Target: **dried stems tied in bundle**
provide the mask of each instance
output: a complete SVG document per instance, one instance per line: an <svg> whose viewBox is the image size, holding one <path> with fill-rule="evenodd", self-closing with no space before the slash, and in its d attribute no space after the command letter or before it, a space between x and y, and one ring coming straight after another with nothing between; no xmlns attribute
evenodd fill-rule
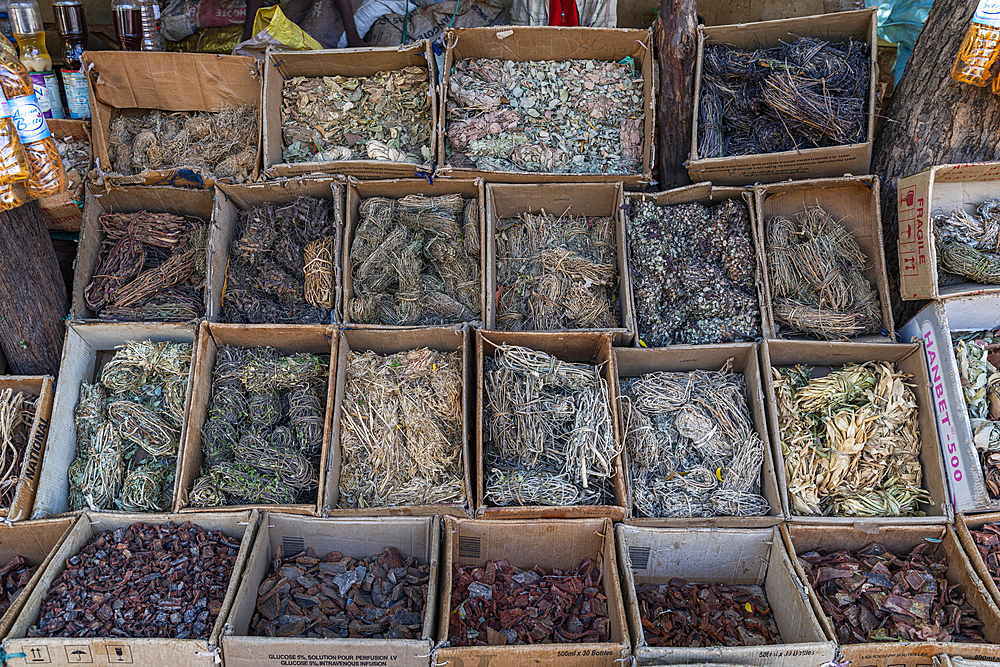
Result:
<svg viewBox="0 0 1000 667"><path fill-rule="evenodd" d="M22 466L29 444L29 436L37 406L38 397L8 388L0 392L0 508L10 508L15 496Z"/></svg>
<svg viewBox="0 0 1000 667"><path fill-rule="evenodd" d="M938 252L939 284L943 285L962 280L969 280L982 284L1000 284L1000 199L988 199L971 214L961 207L954 208L950 214L937 214L933 215L934 231Z"/></svg>

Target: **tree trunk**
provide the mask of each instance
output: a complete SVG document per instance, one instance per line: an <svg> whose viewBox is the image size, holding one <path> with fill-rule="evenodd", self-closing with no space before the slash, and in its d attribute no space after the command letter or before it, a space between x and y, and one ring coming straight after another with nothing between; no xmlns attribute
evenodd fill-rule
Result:
<svg viewBox="0 0 1000 667"><path fill-rule="evenodd" d="M656 32L656 40L659 70L659 90L654 92L657 96L657 116L658 136L657 157L659 169L659 181L661 189L668 189L688 184L690 180L684 164L689 156L691 139L693 91L696 48L696 0L660 0Z"/></svg>
<svg viewBox="0 0 1000 667"><path fill-rule="evenodd" d="M899 290L898 243L897 179L913 174L933 165L977 161L992 161L1000 159L1000 96L993 95L989 87L981 88L952 81L949 74L976 8L976 0L935 0L924 28L917 41L908 64L889 104L884 121L875 138L871 171L881 177L881 210L891 297L897 327L909 320L926 302L901 300Z"/></svg>
<svg viewBox="0 0 1000 667"><path fill-rule="evenodd" d="M45 374L56 376L58 372L64 335L64 317L68 311L67 295L53 247L36 202L30 202L18 208L0 213L0 346L6 356L10 374L36 375Z"/></svg>

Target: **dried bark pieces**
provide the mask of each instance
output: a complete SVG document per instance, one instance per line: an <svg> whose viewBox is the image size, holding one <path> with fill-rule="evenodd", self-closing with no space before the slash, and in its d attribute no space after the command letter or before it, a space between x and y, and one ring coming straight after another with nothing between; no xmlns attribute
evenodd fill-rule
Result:
<svg viewBox="0 0 1000 667"><path fill-rule="evenodd" d="M37 568L28 565L26 559L20 556L16 556L0 568L0 615L6 612L33 576Z"/></svg>

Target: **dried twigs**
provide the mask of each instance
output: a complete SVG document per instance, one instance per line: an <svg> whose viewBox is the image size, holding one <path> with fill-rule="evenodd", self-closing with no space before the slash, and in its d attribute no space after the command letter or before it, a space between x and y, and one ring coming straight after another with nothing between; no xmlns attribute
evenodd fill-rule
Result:
<svg viewBox="0 0 1000 667"><path fill-rule="evenodd" d="M988 493L993 498L1000 497L1000 351L1000 335L996 332L987 331L959 334L953 334L956 339L955 352L963 392L973 434L973 443L978 451Z"/></svg>
<svg viewBox="0 0 1000 667"><path fill-rule="evenodd" d="M304 293L307 302L314 307L329 311L334 307L334 276L333 255L334 239L331 235L315 240L306 245L304 255Z"/></svg>
<svg viewBox="0 0 1000 667"><path fill-rule="evenodd" d="M25 455L29 444L28 440L36 409L38 397L27 395L9 388L0 392L0 507L9 509L14 499Z"/></svg>

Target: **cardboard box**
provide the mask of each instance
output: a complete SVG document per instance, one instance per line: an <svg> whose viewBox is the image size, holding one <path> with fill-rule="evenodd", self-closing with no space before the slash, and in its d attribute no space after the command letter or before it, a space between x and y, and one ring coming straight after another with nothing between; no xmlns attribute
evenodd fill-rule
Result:
<svg viewBox="0 0 1000 667"><path fill-rule="evenodd" d="M636 188L652 183L653 150L656 118L653 58L649 31L603 28L575 28L540 26L504 26L447 30L445 36L447 47L442 75L438 138L438 158L441 164L436 175L459 178L482 177L489 182L522 183L540 183L623 182L627 187ZM644 93L643 108L644 116L642 172L635 174L609 174L497 171L482 169L453 167L447 164L447 141L449 86L450 75L455 64L463 59L478 58L503 59L517 62L550 60L559 61L586 59L620 61L627 57L633 57L636 69L642 73Z"/></svg>
<svg viewBox="0 0 1000 667"><path fill-rule="evenodd" d="M219 111L227 107L249 104L260 107L262 85L259 67L253 58L210 54L160 52L87 51L82 64L88 73L88 86L92 119L92 143L95 166L104 173L111 169L108 151L110 122L119 114L135 114L157 109L169 112ZM192 188L211 188L215 181L210 175L186 168L176 168L164 171L150 170L134 176L108 175L104 178L110 185L163 185ZM259 171L260 153L258 139L258 156L250 177L255 180Z"/></svg>
<svg viewBox="0 0 1000 667"><path fill-rule="evenodd" d="M353 179L347 187L346 206L346 228L342 255L343 295L341 315L344 323L352 323L347 314L348 301L355 296L353 281L353 265L351 261L351 251L356 230L361 220L359 211L362 201L371 197L382 197L397 199L410 195L420 195L431 197L449 194L460 194L464 198L478 198L479 206L478 220L480 228L480 307L479 320L470 324L480 325L485 319L486 307L485 284L486 266L486 239L484 217L485 191L482 179L467 180L455 179L440 179L431 184L424 180L402 179L379 181L361 181ZM400 327L385 326L391 329Z"/></svg>
<svg viewBox="0 0 1000 667"><path fill-rule="evenodd" d="M784 518L783 504L775 474L775 467L767 432L764 397L756 345L751 343L704 346L676 346L654 349L614 348L619 392L620 440L624 445L628 428L622 402L621 382L625 379L660 371L672 371L689 372L697 369L718 371L732 361L732 372L742 373L745 382L747 403L756 434L764 445L764 458L760 475L760 492L767 500L771 508L767 515L758 517L656 518L640 516L634 504L634 493L631 487L632 471L627 451L623 449L623 453L630 525L649 527L682 526L707 526L733 528L743 528L773 526Z"/></svg>
<svg viewBox="0 0 1000 667"><path fill-rule="evenodd" d="M192 517L173 514L134 515L104 513L100 514L84 513L68 533L44 570L34 590L3 642L7 664L14 666L42 663L58 666L89 662L94 663L157 665L181 665L213 667L220 661L219 643L240 581L257 526L258 516L256 512L232 512L199 516L192 522L209 531L218 531L241 542L222 607L208 639L124 638L65 637L31 638L26 636L29 628L37 623L42 604L52 583L64 571L67 559L77 554L86 543L101 533L127 527L139 521L157 525L190 521Z"/></svg>
<svg viewBox="0 0 1000 667"><path fill-rule="evenodd" d="M191 404L193 379L197 361L196 330L193 324L156 324L152 323L112 324L70 324L67 329L61 360L59 381L56 386L48 442L45 448L34 506L31 516L35 519L69 511L68 500L68 470L77 453L77 439L75 423L75 410L79 401L81 382L93 383L98 380L100 369L113 357L116 347L128 341L164 341L193 344L192 360L185 400L185 419L181 429L180 442L184 441ZM174 495L177 490L175 477Z"/></svg>
<svg viewBox="0 0 1000 667"><path fill-rule="evenodd" d="M989 571L970 531L975 530L981 530L985 524L1000 522L1000 512L971 515L960 514L956 517L955 530L959 540L975 572L980 578L989 594L991 600L996 604L1000 605L1000 590Z"/></svg>
<svg viewBox="0 0 1000 667"><path fill-rule="evenodd" d="M50 376L0 376L0 391L11 389L15 394L20 392L37 398L35 412L28 435L29 446L20 469L15 494L9 508L0 508L0 517L6 517L12 521L30 518L39 479L52 413L54 393L54 378Z"/></svg>
<svg viewBox="0 0 1000 667"><path fill-rule="evenodd" d="M956 512L1000 511L1000 499L991 498L987 489L978 451L975 445L967 406L962 389L958 365L954 349L953 333L994 330L1000 327L1000 294L990 293L982 295L956 298L933 302L926 306L899 331L903 341L922 340L930 380L938 434L953 505Z"/></svg>
<svg viewBox="0 0 1000 667"><path fill-rule="evenodd" d="M381 160L366 159L320 162L286 163L282 156L283 149L282 90L285 81L295 76L314 77L333 76L362 77L371 76L379 72L399 70L412 65L429 69L430 122L431 128L430 149L436 153L437 139L437 79L432 50L428 41L422 40L406 46L356 49L340 49L309 51L284 51L268 53L264 63L263 121L263 155L265 175L270 178L316 173L348 174L366 179L405 178L433 174L436 155L422 165Z"/></svg>
<svg viewBox="0 0 1000 667"><path fill-rule="evenodd" d="M636 659L643 665L648 661L685 664L701 662L735 662L747 665L746 660L759 659L766 655L777 664L785 656L809 656L816 667L833 659L835 647L826 637L812 609L805 589L796 575L777 528L651 528L619 524L616 528L617 546L630 632L634 640ZM666 583L676 577L695 583L762 586L783 644L759 646L730 646L703 648L650 646L645 639L636 586Z"/></svg>
<svg viewBox="0 0 1000 667"><path fill-rule="evenodd" d="M948 567L945 576L950 586L957 585L984 624L983 633L988 643L904 642L893 641L840 645L843 656L854 667L915 667L929 665L932 656L944 653L969 657L989 655L991 661L1000 657L1000 647L996 646L1000 635L1000 612L991 600L961 547L952 526L908 525L859 525L854 526L786 524L781 527L782 537L791 556L799 579L804 585L820 623L829 638L836 641L836 630L811 586L798 556L813 550L857 551L876 541L895 554L905 555L918 545L929 542L938 544L931 554L937 556L943 554L947 557Z"/></svg>
<svg viewBox="0 0 1000 667"><path fill-rule="evenodd" d="M949 215L956 207L971 211L989 198L996 198L1000 192L1000 162L985 163L938 165L898 180L897 188L898 216L898 248L901 297L905 300L943 298L1000 291L1000 285L985 285L964 279L956 284L942 286L938 284L938 252L933 231L933 215L938 214Z"/></svg>
<svg viewBox="0 0 1000 667"><path fill-rule="evenodd" d="M334 307L331 311L331 321L341 308L342 290L343 285L339 257L341 251L344 222L344 186L342 177L332 176L280 179L257 184L237 185L222 184L218 187L214 202L213 217L213 232L217 237L216 242L210 246L207 258L207 273L206 280L209 296L205 318L213 322L222 321L222 304L225 296L226 280L230 249L237 236L239 218L242 211L266 204L286 204L300 197L312 197L333 200L334 267Z"/></svg>
<svg viewBox="0 0 1000 667"><path fill-rule="evenodd" d="M255 509L277 511L299 514L319 514L323 496L333 400L333 380L335 371L336 343L322 325L239 325L202 322L199 332L196 362L190 387L186 429L182 437L175 491L174 511L184 513L188 519L191 512L204 513L227 512ZM189 494L201 471L203 459L201 430L207 420L212 391L212 378L219 346L259 347L272 346L284 355L303 352L330 356L330 377L328 381L323 435L316 502L307 504L195 507L189 506Z"/></svg>
<svg viewBox="0 0 1000 667"><path fill-rule="evenodd" d="M880 212L879 181L878 176L863 176L812 180L797 182L755 186L756 210L755 220L759 263L763 274L764 294L763 324L765 338L803 337L798 333L782 331L774 319L773 308L774 299L771 293L766 235L767 222L778 215L794 221L796 215L804 212L806 206L817 204L849 231L866 259L865 275L873 288L877 290L882 312L882 335L859 336L852 339L862 341L894 339L894 327L887 279Z"/></svg>
<svg viewBox="0 0 1000 667"><path fill-rule="evenodd" d="M466 326L417 328L402 330L366 329L341 330L337 335L336 352L337 356L333 416L327 471L322 513L326 516L382 516L386 515L429 516L448 514L460 517L468 517L472 511L474 499L470 468L472 460L469 435L470 414L472 403L473 372L475 368L469 331ZM346 391L348 353L370 351L386 356L424 347L441 352L458 352L461 360L462 444L460 465L463 473L467 502L450 504L423 504L362 508L339 508L339 489L342 461L340 431Z"/></svg>
<svg viewBox="0 0 1000 667"><path fill-rule="evenodd" d="M691 155L686 167L692 181L711 181L717 185L735 185L777 182L783 180L841 176L845 174L863 175L869 173L875 124L876 92L878 86L876 16L875 10L869 8L856 11L751 23L714 26L699 26L693 109ZM862 143L822 148L811 148L764 154L710 158L701 157L698 148L700 97L705 46L726 43L744 50L768 49L800 37L815 37L831 42L842 42L852 38L870 45L870 76L867 106L867 139Z"/></svg>
<svg viewBox="0 0 1000 667"><path fill-rule="evenodd" d="M845 656L850 655L851 667L992 667L1000 658L1000 646L995 644L973 643L903 643L887 642L883 644L866 644L864 650L846 646Z"/></svg>
<svg viewBox="0 0 1000 667"><path fill-rule="evenodd" d="M610 337L606 334L565 332L553 333L525 332L508 332L480 330L476 333L477 370L476 485L477 491L476 516L488 519L587 518L609 517L617 521L623 520L627 514L626 485L622 453L614 458L612 483L615 505L540 506L535 505L498 507L486 505L485 496L487 474L485 458L485 408L487 401L485 394L485 358L492 358L500 344L519 346L546 353L562 361L599 365L604 364L601 374L608 387L614 434L617 439L620 433L620 419L617 408L618 388Z"/></svg>
<svg viewBox="0 0 1000 667"><path fill-rule="evenodd" d="M326 519L266 513L250 550L245 570L228 621L222 644L225 664L231 667L277 667L290 664L351 664L392 665L400 667L429 667L429 658L433 647L437 609L437 586L439 575L440 525L436 517L399 517ZM355 639L249 636L250 624L256 608L258 586L272 571L271 563L279 556L288 557L310 548L321 558L334 551L358 560L380 553L390 546L397 548L402 558L416 557L420 564L430 564L430 578L427 588L421 637L408 640Z"/></svg>
<svg viewBox="0 0 1000 667"><path fill-rule="evenodd" d="M948 493L933 416L933 401L926 369L919 344L865 344L844 342L786 341L765 340L761 347L763 384L768 406L768 414L776 472L785 513L791 522L800 522L849 525L859 523L872 523L882 525L898 525L940 523L951 523L954 511ZM823 377L836 368L849 363L861 363L874 360L894 362L898 370L911 375L912 389L917 404L917 421L921 450L919 458L923 473L922 486L931 495L931 504L920 504L920 510L926 512L926 516L906 517L826 517L798 515L792 511L777 411L776 394L772 369L803 365L813 367L812 377Z"/></svg>
<svg viewBox="0 0 1000 667"><path fill-rule="evenodd" d="M584 183L567 184L559 183L537 183L533 184L487 184L486 189L485 221L486 231L484 247L486 254L486 328L497 329L498 249L496 241L497 232L501 219L518 217L523 214L538 214L543 211L556 216L564 215L614 217L618 279L616 302L611 304L613 310L617 310L620 326L610 329L589 329L612 334L615 345L630 344L635 331L635 320L632 308L631 289L627 260L627 243L624 215L621 209L624 203L622 184ZM587 329L563 330L564 331L587 331Z"/></svg>
<svg viewBox="0 0 1000 667"><path fill-rule="evenodd" d="M441 641L433 656L435 667L461 667L471 665L498 667L518 667L528 664L542 664L553 667L614 667L630 657L630 643L619 578L613 526L611 519L533 520L502 522L446 518L438 635ZM570 570L578 567L585 557L603 564L603 591L607 598L611 635L609 643L590 643L451 647L448 641L454 566L485 566L488 561L506 560L514 567Z"/></svg>
<svg viewBox="0 0 1000 667"><path fill-rule="evenodd" d="M755 220L756 212L752 190L732 187L715 187L711 182L704 182L654 193L625 192L625 210L631 211L636 203L643 201L650 202L659 207L693 203L698 203L708 206L714 206L731 199L739 201L747 208L750 220L751 238L755 254L755 259L759 257L761 250L758 245ZM631 238L628 231L628 226L631 222L631 217L626 214L626 241L624 245L626 252L626 261L630 271L628 288L631 307L635 323L635 336L632 343L636 347L644 347L639 331L639 316L632 283ZM758 315L763 328L764 299L762 268L758 259L755 281L760 311Z"/></svg>
<svg viewBox="0 0 1000 667"><path fill-rule="evenodd" d="M738 4L732 4L716 0L711 0L698 5L698 18L703 18L706 25L724 25L765 21L803 16L808 16L846 11L862 6L863 2L852 2L852 0L797 0L790 2L783 0L743 0Z"/></svg>
<svg viewBox="0 0 1000 667"><path fill-rule="evenodd" d="M103 322L86 303L85 293L98 269L101 251L107 238L99 219L107 213L132 213L143 211L171 213L199 219L208 224L212 221L213 201L213 190L194 191L176 187L111 187L104 191L95 191L88 187L86 193L87 203L74 268L74 279L72 301L69 317L70 321ZM206 259L211 254L227 254L228 246L224 246L216 225L211 225L207 236ZM212 297L207 278L202 289L204 309Z"/></svg>
<svg viewBox="0 0 1000 667"><path fill-rule="evenodd" d="M93 164L92 150L87 164L76 180L77 184L68 191L60 194L38 199L43 219L49 231L80 232L83 220L82 210L85 194L85 185L89 171ZM47 124L54 139L63 139L69 137L85 140L89 149L90 145L90 120L47 119Z"/></svg>

